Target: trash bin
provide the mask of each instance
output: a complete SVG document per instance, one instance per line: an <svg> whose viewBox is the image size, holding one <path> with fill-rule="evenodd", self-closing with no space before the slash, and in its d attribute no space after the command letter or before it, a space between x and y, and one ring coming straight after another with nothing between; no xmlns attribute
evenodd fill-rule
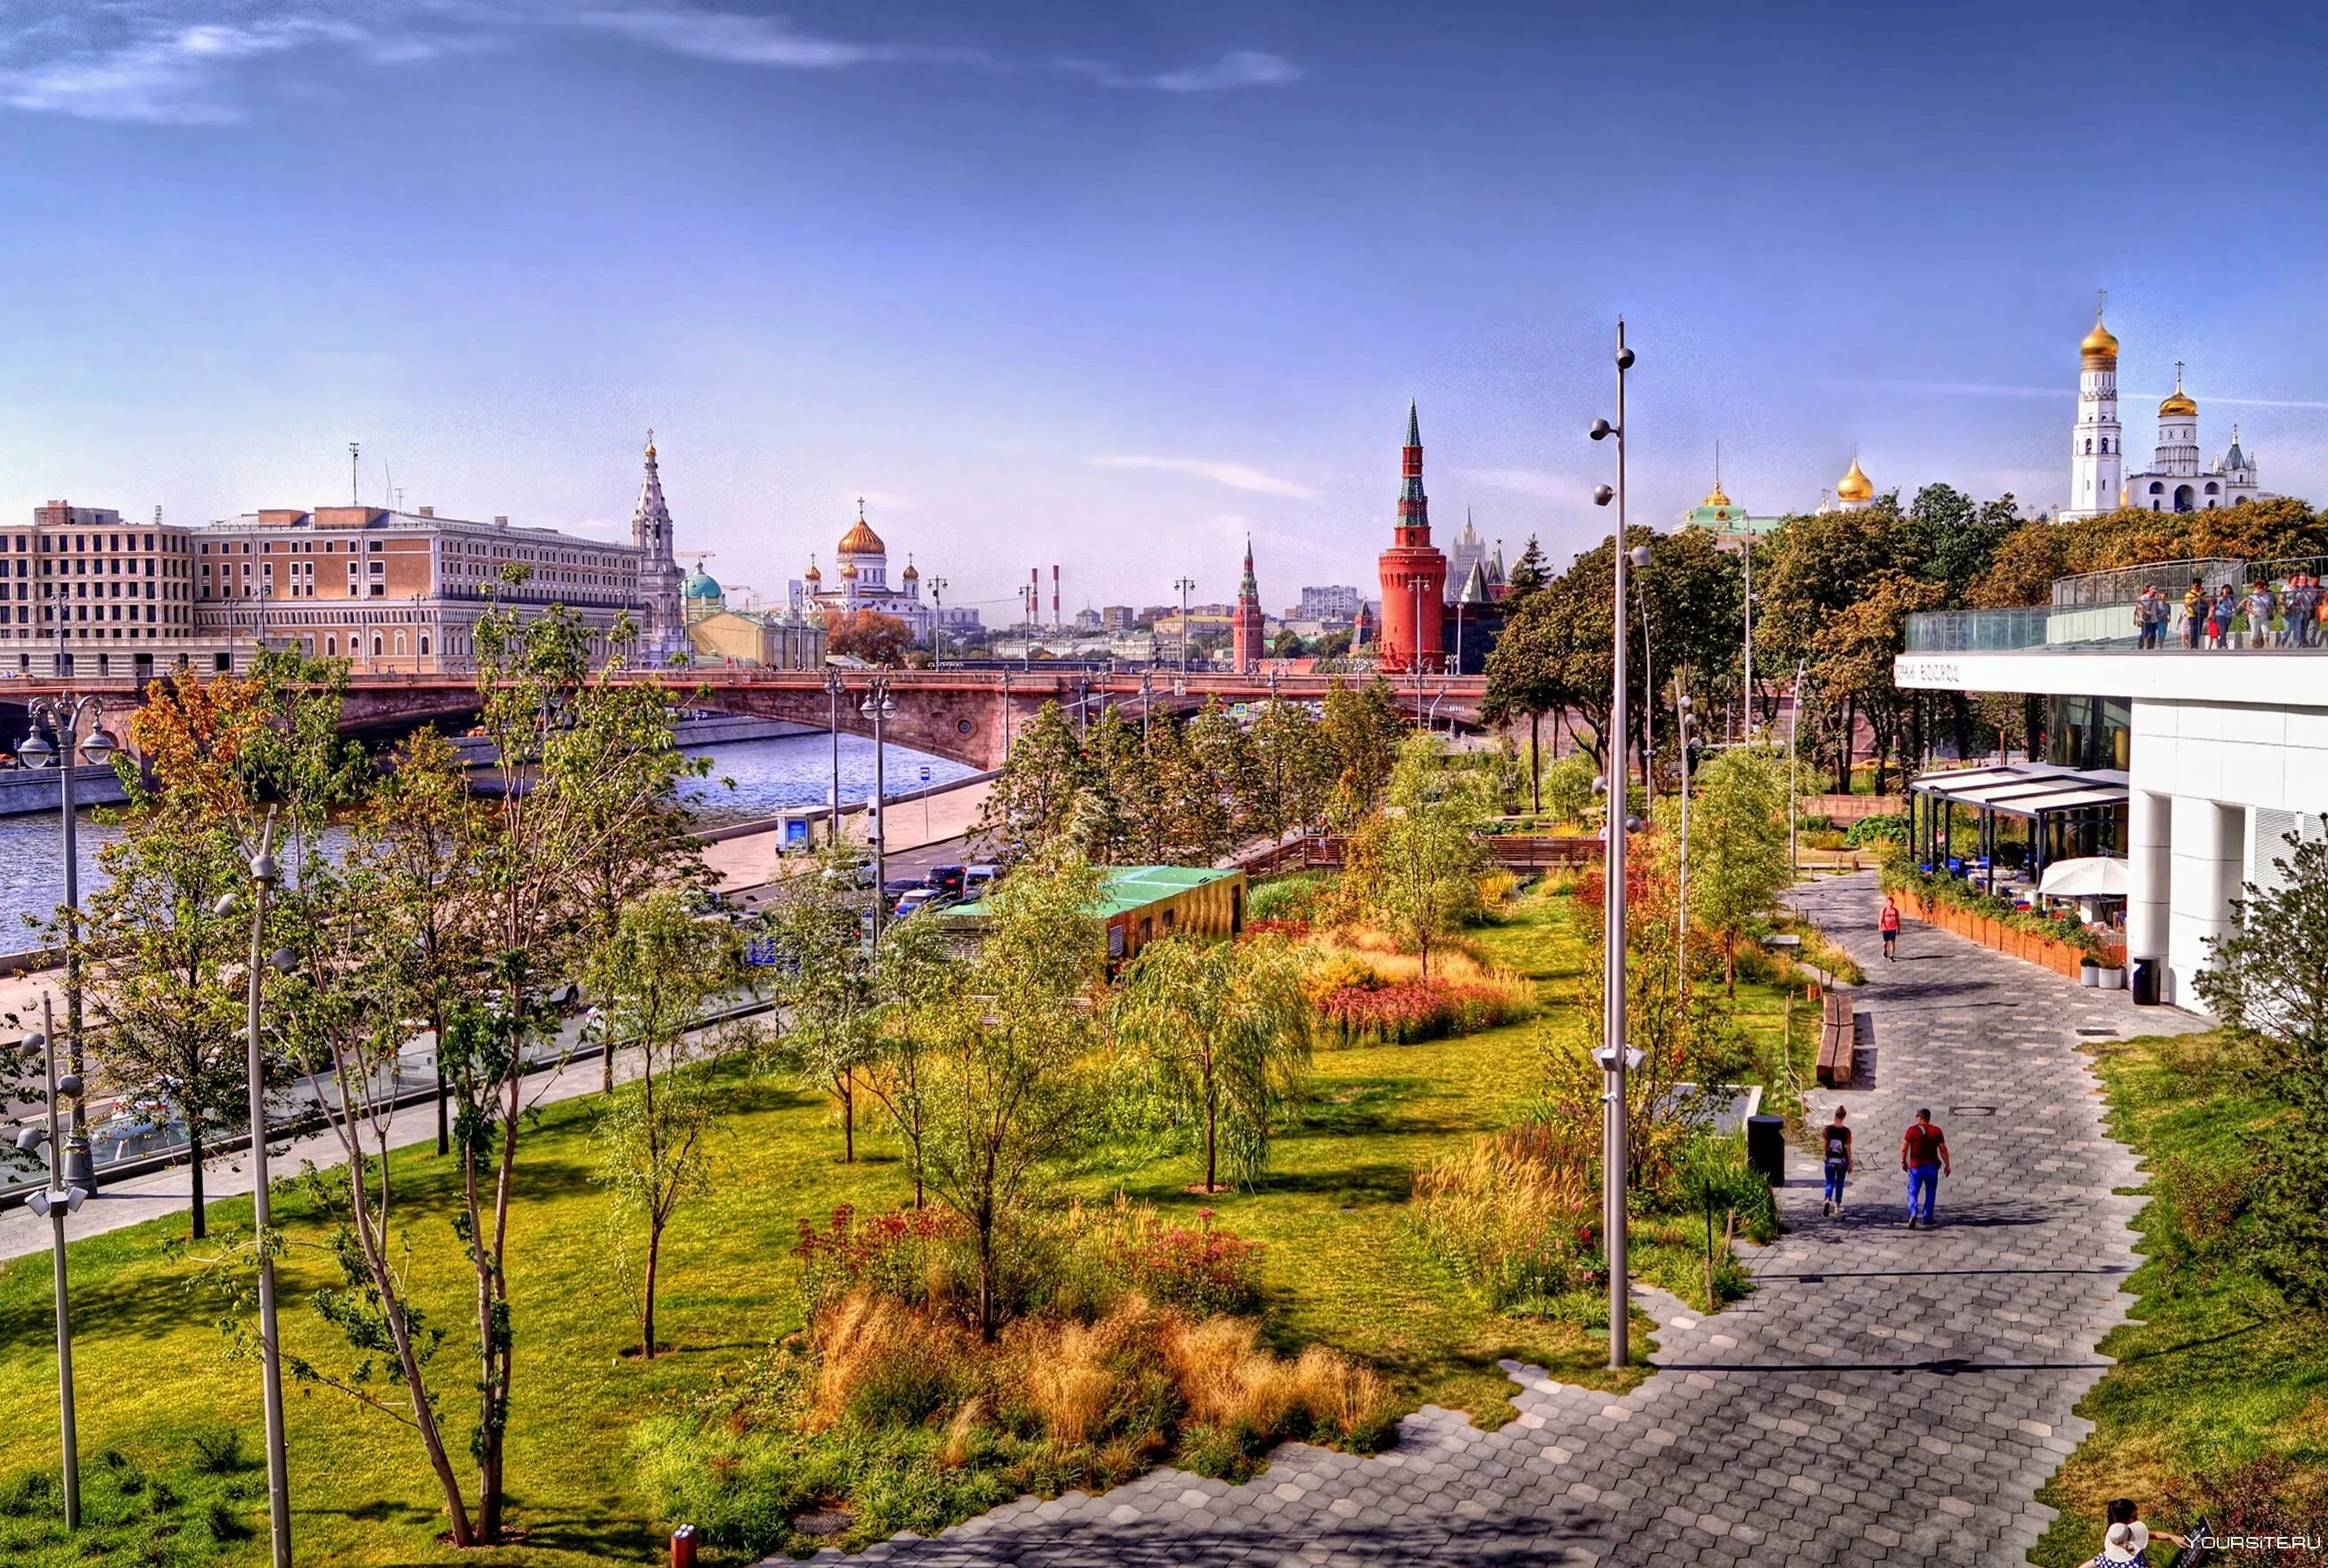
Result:
<svg viewBox="0 0 2328 1568"><path fill-rule="evenodd" d="M2161 1006L2164 961L2155 957L2134 960L2130 978L2130 988L2134 1003L2139 1006Z"/></svg>
<svg viewBox="0 0 2328 1568"><path fill-rule="evenodd" d="M1785 1185L1783 1117L1772 1115L1756 1114L1747 1118L1745 1126L1747 1153L1751 1168L1765 1178L1773 1188Z"/></svg>

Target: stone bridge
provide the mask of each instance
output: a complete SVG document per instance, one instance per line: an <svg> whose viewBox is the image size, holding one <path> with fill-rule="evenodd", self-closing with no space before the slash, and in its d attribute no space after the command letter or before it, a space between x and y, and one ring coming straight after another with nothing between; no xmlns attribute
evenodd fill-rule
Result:
<svg viewBox="0 0 2328 1568"><path fill-rule="evenodd" d="M821 729L837 725L844 732L870 737L872 725L856 709L875 678L886 681L895 704L886 734L896 745L985 769L1000 766L1017 731L1047 702L1056 701L1073 716L1094 715L1112 706L1131 717L1192 712L1215 697L1230 705L1270 699L1321 701L1334 682L1361 679L1312 674L1149 671L1126 673L1035 668L1021 670L849 671L844 673L845 694L835 704L822 671L707 670L643 672L624 679L659 680L686 706L735 715L793 721ZM343 725L350 732L381 731L430 722L453 731L473 723L478 704L473 677L448 673L352 676ZM1393 682L1401 703L1424 722L1475 728L1485 687L1484 677L1427 676ZM108 729L126 718L140 699L134 678L117 677L61 683L74 691L105 694ZM21 680L0 684L0 726L32 696L61 689L56 681ZM0 737L9 745L23 732L21 723Z"/></svg>

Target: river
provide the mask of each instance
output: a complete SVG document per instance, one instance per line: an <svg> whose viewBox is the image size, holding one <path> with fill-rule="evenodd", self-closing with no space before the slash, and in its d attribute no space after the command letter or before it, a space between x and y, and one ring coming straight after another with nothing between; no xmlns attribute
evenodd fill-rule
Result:
<svg viewBox="0 0 2328 1568"><path fill-rule="evenodd" d="M716 746L697 752L710 761L709 776L686 781L683 792L699 822L707 827L770 817L790 807L823 804L831 788L831 746L827 735L814 734ZM42 945L26 918L51 915L63 897L59 820L52 813L0 818L0 953ZM886 747L885 784L892 795L921 788L925 768L931 783L951 782L973 771L960 764L892 746ZM840 788L844 803L864 802L873 791L874 746L868 738L843 735L840 744ZM77 831L80 892L84 900L101 880L97 853L118 831L97 823L92 812L81 812Z"/></svg>

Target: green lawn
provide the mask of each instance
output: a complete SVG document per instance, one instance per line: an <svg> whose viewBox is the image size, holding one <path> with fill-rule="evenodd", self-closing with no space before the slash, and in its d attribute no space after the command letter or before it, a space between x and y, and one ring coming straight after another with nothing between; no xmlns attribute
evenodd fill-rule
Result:
<svg viewBox="0 0 2328 1568"><path fill-rule="evenodd" d="M2272 1503L2293 1507L2297 1497L2328 1499L2328 1344L2318 1316L2292 1312L2240 1264L2237 1226L2224 1227L2209 1197L2252 1169L2258 1128L2285 1111L2251 1095L2220 1064L2215 1035L2113 1042L2097 1048L2097 1067L2109 1092L2113 1132L2144 1157L2153 1200L2137 1220L2146 1260L2130 1279L2136 1320L2114 1331L2100 1347L2117 1363L2077 1410L2097 1426L2040 1497L2062 1512L2032 1556L2050 1568L2072 1568L2088 1561L2101 1535L2105 1503L2123 1495L2142 1503L2153 1526L2187 1529L2171 1500L2198 1476L2229 1474L2275 1455L2287 1469L2249 1472L2249 1481L2268 1488ZM2288 1526L2318 1528L2318 1516L2299 1514ZM2211 1520L2220 1530L2229 1523L2220 1506Z"/></svg>
<svg viewBox="0 0 2328 1568"><path fill-rule="evenodd" d="M525 1136L511 1244L518 1353L508 1470L520 1545L464 1557L434 1540L442 1526L434 1487L406 1430L326 1389L292 1393L288 1422L299 1562L380 1564L477 1560L554 1565L653 1559L661 1547L632 1479L625 1441L635 1420L695 1391L800 1323L792 1248L799 1218L822 1219L837 1203L892 1207L908 1188L887 1137L860 1133L859 1164L839 1164L839 1128L826 1102L776 1081L737 1080L724 1175L716 1194L681 1214L666 1244L660 1331L678 1351L646 1366L618 1356L636 1335L608 1265L604 1199L591 1184L587 1103L551 1107ZM1080 1174L1069 1187L1094 1198L1118 1189L1183 1215L1207 1202L1229 1228L1268 1244L1269 1336L1281 1347L1322 1340L1372 1360L1394 1375L1410 1399L1464 1408L1488 1424L1509 1417L1498 1357L1528 1359L1571 1381L1610 1386L1602 1336L1483 1312L1423 1252L1402 1222L1413 1169L1438 1152L1511 1121L1534 1094L1544 1019L1451 1041L1321 1052L1307 1117L1273 1148L1271 1174L1255 1191L1202 1199L1183 1190L1197 1174L1188 1156L1137 1150ZM164 1250L180 1219L99 1236L72 1247L80 1422L86 1469L110 1448L153 1473L183 1470L193 1435L236 1425L249 1454L259 1449L257 1367L224 1358L212 1301L189 1289L195 1264ZM44 1462L56 1420L46 1255L0 1269L0 1421L12 1434L10 1469ZM413 1263L428 1311L457 1334L436 1369L454 1444L466 1441L457 1347L465 1267L449 1242L450 1175L424 1146L395 1156L400 1204L423 1249ZM1488 958L1538 981L1553 1022L1572 1000L1585 959L1570 931L1566 897L1538 895L1475 938ZM337 1339L309 1309L309 1291L331 1280L325 1257L296 1244L282 1271L286 1343L318 1357L340 1352ZM264 1501L244 1498L239 1517L254 1530L217 1561L264 1561ZM1777 991L1741 986L1751 1028L1776 1032ZM0 1558L54 1563L15 1535L0 1488ZM295 1244L319 1235L296 1203L277 1211ZM248 1226L248 1201L215 1205L217 1226Z"/></svg>

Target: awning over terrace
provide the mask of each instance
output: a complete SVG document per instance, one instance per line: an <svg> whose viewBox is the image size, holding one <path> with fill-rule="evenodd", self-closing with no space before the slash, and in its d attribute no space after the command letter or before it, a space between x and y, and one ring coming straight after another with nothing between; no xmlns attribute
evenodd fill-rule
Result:
<svg viewBox="0 0 2328 1568"><path fill-rule="evenodd" d="M1985 873L1990 888L1995 888L1997 817L2007 816L2031 822L2031 874L2041 876L2048 860L2121 849L2118 829L2129 797L2127 773L2118 770L2079 770L2042 763L2019 763L1976 768L1933 771L1910 781L1913 839L1921 862L1937 869L1948 865L1955 810L1961 805L1976 813L1980 829L1980 852L1969 870Z"/></svg>

